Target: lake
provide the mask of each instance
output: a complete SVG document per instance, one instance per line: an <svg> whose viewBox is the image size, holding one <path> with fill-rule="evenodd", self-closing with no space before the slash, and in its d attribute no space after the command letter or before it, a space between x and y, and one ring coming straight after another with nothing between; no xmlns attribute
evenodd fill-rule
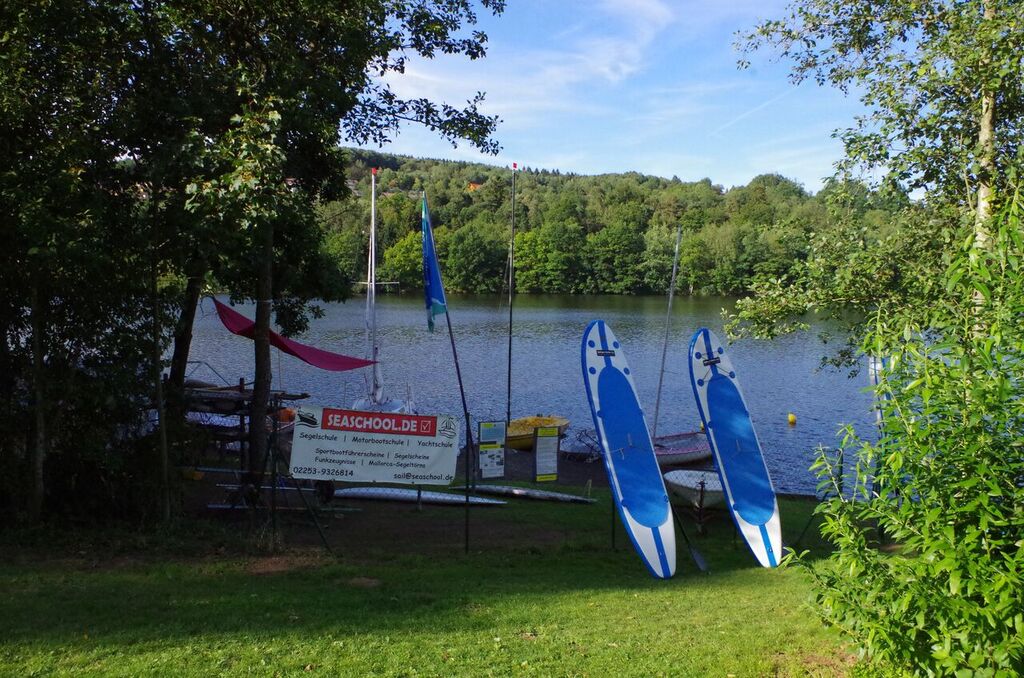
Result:
<svg viewBox="0 0 1024 678"><path fill-rule="evenodd" d="M595 317L606 320L624 347L644 407L652 426L665 325L665 297L525 295L515 299L513 351L512 417L553 413L570 418L572 429L594 428L581 376L580 343L585 327ZM817 481L808 471L818 446L835 447L840 426L851 423L862 436L873 437L874 416L865 371L856 379L818 365L827 348L812 331L770 341L742 340L732 346L732 357L777 491L812 495ZM386 392L403 399L410 391L418 409L425 413L462 414L447 328L441 315L434 333L428 331L421 295L378 295L377 314L380 355ZM496 296L449 296L449 305L470 412L475 421L505 419L508 315L507 299ZM700 422L689 381L686 352L693 332L703 325L722 335L721 308L732 308L732 298L681 298L675 299L658 426L659 434L695 430ZM367 390L364 369L346 373L323 372L273 350L274 388L309 393L312 405L348 406ZM205 299L197 315L191 359L207 363L228 381L251 380L254 373L252 341L229 334L219 321L211 302ZM298 339L320 348L358 356L366 356L365 307L362 296L343 304L324 305L325 317L312 321L309 332ZM220 382L208 366L189 368L194 378ZM254 305L235 307L252 319ZM787 425L789 411L797 415L796 427Z"/></svg>

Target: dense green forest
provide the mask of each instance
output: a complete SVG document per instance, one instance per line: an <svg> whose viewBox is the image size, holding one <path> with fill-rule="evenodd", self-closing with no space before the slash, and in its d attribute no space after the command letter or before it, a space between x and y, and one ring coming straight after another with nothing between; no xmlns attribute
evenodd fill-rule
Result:
<svg viewBox="0 0 1024 678"><path fill-rule="evenodd" d="M763 174L744 186L726 189L709 179L687 182L634 173L587 176L525 167L516 175L515 266L517 291L527 293L583 293L636 294L665 292L670 282L676 228L682 227L678 291L691 294L737 294L748 290L754 279L787 277L795 263L805 260L812 233L833 229L852 230L868 240L883 237L894 213L910 204L905 194L894 191L872 191L857 183L830 182L817 195L779 174ZM489 165L420 159L349 148L349 197L321 205L319 216L329 254L353 280L365 276L371 166L378 167L378 251L383 253L378 279L397 281L403 290L421 287L420 234L420 192L426 192L447 288L454 291L484 293L506 289L512 202L512 170Z"/></svg>

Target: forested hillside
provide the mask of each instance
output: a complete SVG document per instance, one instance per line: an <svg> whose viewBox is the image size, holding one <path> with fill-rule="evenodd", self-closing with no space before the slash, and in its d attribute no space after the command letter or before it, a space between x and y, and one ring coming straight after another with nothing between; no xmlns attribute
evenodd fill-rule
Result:
<svg viewBox="0 0 1024 678"><path fill-rule="evenodd" d="M784 277L806 254L810 234L827 229L845 229L871 240L885 233L891 214L908 203L905 195L872 192L858 184L831 184L814 196L794 182L774 173L757 176L748 185L726 189L708 179L692 183L635 173L583 176L525 167L516 180L516 285L519 292L642 294L668 290L676 228L683 227L678 291L693 294L732 294L744 292L757 277ZM378 166L378 251L383 253L378 279L398 281L403 290L421 287L419 194L426 191L447 287L454 291L483 293L500 291L505 285L511 216L511 173L508 169L479 164L421 159L349 149L350 197L321 206L320 216L331 255L355 280L365 275L370 167Z"/></svg>

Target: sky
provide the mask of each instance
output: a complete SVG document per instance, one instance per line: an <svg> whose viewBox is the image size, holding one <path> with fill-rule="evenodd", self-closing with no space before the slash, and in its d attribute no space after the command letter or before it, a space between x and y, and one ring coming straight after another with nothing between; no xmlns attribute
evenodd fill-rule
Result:
<svg viewBox="0 0 1024 678"><path fill-rule="evenodd" d="M496 19L482 10L478 27L488 33L488 55L477 61L455 56L411 60L404 74L387 77L399 97L427 97L460 106L479 91L487 93L481 112L502 118L495 137L503 148L497 156L482 155L464 141L456 148L422 127L406 126L382 151L422 157L452 159L589 174L633 171L691 182L706 178L726 187L742 185L761 173L779 173L816 192L841 156L841 142L831 137L834 130L849 127L862 109L857 99L814 83L790 84L787 65L768 50L753 54L749 69L738 70L734 35L764 19L782 17L786 2L771 0L508 0L505 12Z"/></svg>

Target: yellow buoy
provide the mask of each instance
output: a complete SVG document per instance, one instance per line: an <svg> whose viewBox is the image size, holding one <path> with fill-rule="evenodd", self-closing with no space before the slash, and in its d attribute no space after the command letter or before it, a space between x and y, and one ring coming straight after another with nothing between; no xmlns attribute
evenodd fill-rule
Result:
<svg viewBox="0 0 1024 678"><path fill-rule="evenodd" d="M789 412L787 417L788 423L790 426L795 426L797 422L797 419L795 414L791 412Z"/></svg>

